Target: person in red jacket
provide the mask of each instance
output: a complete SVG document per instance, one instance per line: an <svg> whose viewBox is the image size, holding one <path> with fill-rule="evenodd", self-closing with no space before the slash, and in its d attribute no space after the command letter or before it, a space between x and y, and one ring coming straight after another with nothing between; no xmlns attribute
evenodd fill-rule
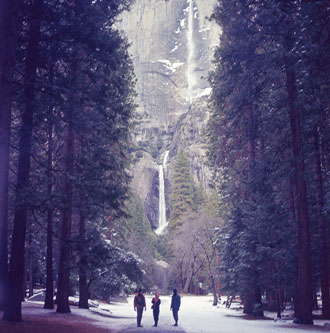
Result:
<svg viewBox="0 0 330 333"><path fill-rule="evenodd" d="M157 291L154 298L152 298L152 303L153 315L155 324L152 326L157 327L159 318L160 307L161 301L159 297L159 293Z"/></svg>

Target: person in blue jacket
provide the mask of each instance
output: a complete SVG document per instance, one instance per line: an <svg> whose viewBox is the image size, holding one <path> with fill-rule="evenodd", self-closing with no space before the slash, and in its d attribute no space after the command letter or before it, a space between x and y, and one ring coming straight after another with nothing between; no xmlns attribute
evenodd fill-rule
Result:
<svg viewBox="0 0 330 333"><path fill-rule="evenodd" d="M181 302L181 298L179 294L178 296L177 289L173 289L173 293L172 297L170 310L172 310L174 321L175 319L175 324L172 326L178 326L178 312L180 308Z"/></svg>

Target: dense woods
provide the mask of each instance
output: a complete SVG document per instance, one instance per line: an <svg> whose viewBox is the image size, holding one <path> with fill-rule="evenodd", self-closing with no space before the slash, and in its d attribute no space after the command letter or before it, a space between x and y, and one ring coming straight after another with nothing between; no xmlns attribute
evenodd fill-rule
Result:
<svg viewBox="0 0 330 333"><path fill-rule="evenodd" d="M329 318L329 278L328 274L329 254L329 127L330 121L329 114L329 37L329 25L330 1L295 1L218 1L213 17L222 28L220 44L215 54L215 69L209 78L213 89L211 101L211 118L209 123L210 159L216 173L216 184L219 191L222 217L226 224L220 236L221 272L224 292L234 294L239 294L244 301L244 312L262 315L261 295L266 294L269 303L275 301L279 317L286 300L294 300L295 322L309 324L313 322L312 311L315 306L316 295L321 289L323 317Z"/></svg>
<svg viewBox="0 0 330 333"><path fill-rule="evenodd" d="M265 309L276 311L279 318L286 304L293 304L295 323L312 325L318 297L322 297L322 318L330 318L329 272L330 138L330 1L218 0L211 18L221 27L220 41L214 56L214 68L208 77L212 88L208 109L198 112L210 112L207 131L208 161L214 176L210 188L203 189L194 180L189 159L183 147L176 143L170 152L172 167L165 185L168 199L168 230L160 237L154 233L145 212L145 203L130 185L132 166L149 153L152 158L160 157L171 144L150 140L150 147L142 142L131 142L136 92L133 65L128 53L129 43L123 32L118 29L120 13L130 9L134 0L0 0L0 307L4 320L22 321L21 301L33 295L36 286L45 288L45 308L62 313L70 313L69 295L79 294L79 307L88 309L90 297L107 301L114 295L129 293L139 285L150 291L164 280L164 291L176 286L180 293L201 294L213 293L213 306L218 304L219 294L241 297L246 314L262 316ZM160 279L156 279L156 266L159 262ZM144 112L134 119L143 123ZM189 111L195 107L190 99Z"/></svg>
<svg viewBox="0 0 330 333"><path fill-rule="evenodd" d="M1 45L0 49L1 95L1 198L0 305L4 312L4 320L21 321L21 304L28 282L31 297L35 284L46 285L45 308L53 308L53 280L57 288L56 300L58 312L70 312L68 297L79 287L80 294L79 307L88 307L88 296L101 290L98 296L107 297L102 291L102 286L109 290L122 290L125 280L137 281L143 272L142 263L138 256L121 248L121 239L113 235L114 221L124 214L124 201L128 197L129 135L130 121L134 107L134 77L132 65L127 52L128 42L122 33L114 27L119 14L128 9L131 1L57 1L36 0L32 1L1 1Z"/></svg>

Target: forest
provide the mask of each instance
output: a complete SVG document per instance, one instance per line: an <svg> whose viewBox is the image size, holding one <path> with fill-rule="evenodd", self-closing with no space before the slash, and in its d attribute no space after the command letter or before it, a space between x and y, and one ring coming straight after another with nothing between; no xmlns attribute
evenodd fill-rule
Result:
<svg viewBox="0 0 330 333"><path fill-rule="evenodd" d="M128 295L140 286L149 292L157 283L155 261L169 263L169 269L160 271L158 279L167 278L167 291L174 285L184 294L213 293L213 305L217 305L219 295L239 296L244 306L244 313L262 317L265 306L276 310L278 318L289 303L294 308L294 323L313 324L313 310L317 309L321 297L322 318L330 319L329 271L330 143L330 1L326 0L245 0L218 0L211 17L221 28L220 40L214 54L213 67L208 79L212 89L206 112L210 113L205 139L208 150L207 159L213 175L209 189L203 188L194 182L184 146L178 150L171 179L169 228L166 233L158 236L153 231L144 211L143 202L130 186L136 148L130 138L136 118L136 80L127 37L117 26L119 16L133 5L134 0L0 0L0 307L5 321L22 321L22 300L32 296L36 288L45 288L44 308L63 313L70 313L70 296L79 294L79 307L89 309L89 299L109 300L114 295Z"/></svg>
<svg viewBox="0 0 330 333"><path fill-rule="evenodd" d="M329 23L330 1L303 1L219 1L213 17L223 29L219 47L215 54L215 70L210 77L213 90L211 103L212 113L209 130L210 145L209 156L215 170L216 184L219 191L225 226L222 235L222 265L224 270L223 287L241 295L244 299L245 312L253 311L254 304L261 304L261 296L264 292L272 294L278 305L278 313L285 298L293 298L296 323L313 323L312 309L316 306L316 294L320 292L322 297L322 312L325 317L330 316L329 299L329 146L329 104L329 48L330 44Z"/></svg>

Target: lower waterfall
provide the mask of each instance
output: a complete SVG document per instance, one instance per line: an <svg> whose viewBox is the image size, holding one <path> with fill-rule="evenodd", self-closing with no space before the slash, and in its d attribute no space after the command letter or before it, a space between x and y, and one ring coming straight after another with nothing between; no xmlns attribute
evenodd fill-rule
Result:
<svg viewBox="0 0 330 333"><path fill-rule="evenodd" d="M166 210L165 189L165 181L164 170L166 170L166 166L168 158L169 151L166 151L164 155L163 161L163 165L159 165L159 222L158 227L155 232L159 235L163 233L168 224L166 220Z"/></svg>

